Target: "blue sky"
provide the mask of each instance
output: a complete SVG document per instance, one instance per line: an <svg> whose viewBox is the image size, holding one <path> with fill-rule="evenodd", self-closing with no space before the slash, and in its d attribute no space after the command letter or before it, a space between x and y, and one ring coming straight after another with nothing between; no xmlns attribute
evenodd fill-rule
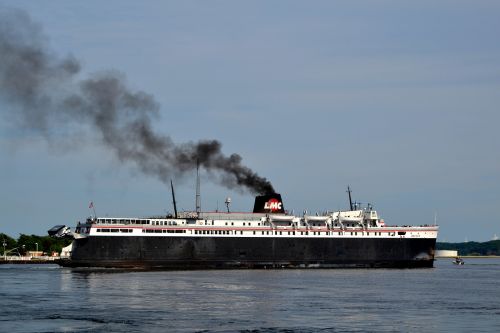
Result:
<svg viewBox="0 0 500 333"><path fill-rule="evenodd" d="M23 9L39 24L52 50L62 57L71 54L82 62L81 78L103 70L118 70L126 75L129 87L153 94L162 107L154 130L171 136L176 142L216 139L222 141L225 154L239 153L248 166L271 181L284 198L286 208L296 212L346 208L346 187L350 183L357 201L373 203L388 224L432 224L436 212L442 241L487 240L500 233L500 220L495 212L500 205L500 141L498 137L500 94L500 3L496 1L177 1L82 1L0 1L0 9L10 7ZM0 100L0 196L0 231L15 236L19 233L44 234L53 224L73 224L89 215L88 202L93 200L98 214L144 216L172 211L168 186L142 173L132 164L123 164L85 132L75 141L47 142L35 133L22 129L12 122L12 107ZM253 196L221 187L202 174L202 208L208 210L223 206L225 196L233 197L233 210L249 211L253 206ZM194 209L195 178L174 179L180 208Z"/></svg>

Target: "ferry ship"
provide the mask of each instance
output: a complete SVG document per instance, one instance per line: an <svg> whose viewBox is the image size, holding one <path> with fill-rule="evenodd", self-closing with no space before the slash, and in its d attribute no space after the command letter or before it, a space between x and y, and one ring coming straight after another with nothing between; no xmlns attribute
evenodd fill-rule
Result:
<svg viewBox="0 0 500 333"><path fill-rule="evenodd" d="M58 261L59 265L71 267L105 267L159 269L226 269L249 268L345 268L350 267L379 268L410 268L433 267L435 246L438 230L437 225L407 226L387 226L370 204L363 208L352 201L349 190L349 210L326 212L322 214L296 216L285 211L281 195L276 193L256 197L253 212L247 213L231 213L229 207L230 200L226 200L227 212L200 212L185 212L166 216L152 218L92 217L77 225L73 232L69 227L59 225L49 230L49 234L56 237L72 237L74 242L68 247L69 257Z"/></svg>

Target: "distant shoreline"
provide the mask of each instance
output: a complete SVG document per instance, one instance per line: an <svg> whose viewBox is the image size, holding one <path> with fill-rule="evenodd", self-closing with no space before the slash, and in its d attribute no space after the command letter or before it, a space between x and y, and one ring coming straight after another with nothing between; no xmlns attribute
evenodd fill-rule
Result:
<svg viewBox="0 0 500 333"><path fill-rule="evenodd" d="M0 265L7 264L57 264L54 259L9 259L5 260L4 258L0 258Z"/></svg>
<svg viewBox="0 0 500 333"><path fill-rule="evenodd" d="M500 256L496 255L485 256L477 255L479 256L471 255L464 255L459 257L466 258L500 258Z"/></svg>
<svg viewBox="0 0 500 333"><path fill-rule="evenodd" d="M19 265L26 264L58 264L53 261L32 261L28 260L24 261L17 260L13 261L6 261L2 260L1 262L0 260L0 265L13 264Z"/></svg>
<svg viewBox="0 0 500 333"><path fill-rule="evenodd" d="M471 255L460 255L457 257L464 258L472 258L470 259L478 258L482 258L491 259L500 258L500 256L494 255L485 256L477 255L479 256ZM456 256L442 256L438 257L434 257L437 259L441 259L456 258Z"/></svg>

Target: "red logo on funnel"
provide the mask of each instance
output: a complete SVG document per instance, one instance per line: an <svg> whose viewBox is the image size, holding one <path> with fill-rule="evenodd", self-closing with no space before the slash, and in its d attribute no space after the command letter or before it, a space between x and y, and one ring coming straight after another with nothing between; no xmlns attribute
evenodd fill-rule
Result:
<svg viewBox="0 0 500 333"><path fill-rule="evenodd" d="M274 198L266 202L264 206L264 209L268 209L271 211L277 211L282 209L282 203L278 200Z"/></svg>

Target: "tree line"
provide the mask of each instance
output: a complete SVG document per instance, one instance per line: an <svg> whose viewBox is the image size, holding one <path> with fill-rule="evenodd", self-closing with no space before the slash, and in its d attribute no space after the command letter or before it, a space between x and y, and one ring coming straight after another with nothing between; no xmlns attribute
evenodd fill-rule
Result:
<svg viewBox="0 0 500 333"><path fill-rule="evenodd" d="M472 242L454 243L447 243L439 242L435 245L437 250L457 250L459 255L463 256L472 255L486 256L493 255L500 256L500 240L493 240L486 242Z"/></svg>
<svg viewBox="0 0 500 333"><path fill-rule="evenodd" d="M72 240L70 239L61 239L48 236L44 236L20 234L17 240L3 233L0 233L0 243L2 254L4 254L4 251L11 252L7 255L26 255L30 251L36 251L37 249L49 255L53 252L61 253L62 248L70 244Z"/></svg>

